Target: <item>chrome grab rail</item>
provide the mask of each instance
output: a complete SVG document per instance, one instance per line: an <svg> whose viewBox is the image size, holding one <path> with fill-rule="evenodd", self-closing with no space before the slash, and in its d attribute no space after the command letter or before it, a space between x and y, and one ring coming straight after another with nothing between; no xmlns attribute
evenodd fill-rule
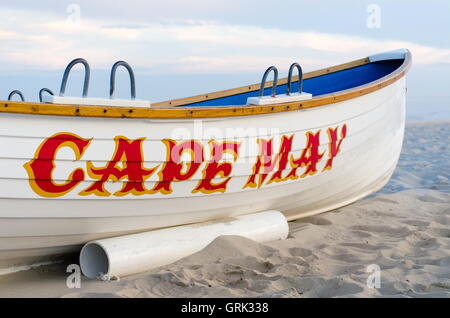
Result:
<svg viewBox="0 0 450 318"><path fill-rule="evenodd" d="M46 88L42 88L39 92L39 99L42 104L43 97L42 99L42 96L45 91L46 92L51 95L55 95L54 94L50 89Z"/></svg>
<svg viewBox="0 0 450 318"><path fill-rule="evenodd" d="M129 74L130 80L131 98L133 101L136 97L135 78L135 77L134 73L131 67L127 62L123 61L118 61L112 66L110 78L110 99L114 99L115 83L115 78L117 69L120 65L126 68Z"/></svg>
<svg viewBox="0 0 450 318"><path fill-rule="evenodd" d="M274 97L276 96L276 92L278 81L278 69L274 66L270 66L265 72L262 79L260 87L259 94L260 98L262 95L263 97L265 85L267 77L272 70L274 73L274 77L272 89L272 97Z"/></svg>
<svg viewBox="0 0 450 318"><path fill-rule="evenodd" d="M73 67L77 64L83 64L85 68L85 76L83 88L83 95L82 93L83 98L87 96L89 87L90 73L90 68L88 63L85 59L81 58L77 58L70 62L66 68L64 72L63 79L62 79L60 91L59 96L64 96L68 78L70 72Z"/></svg>
<svg viewBox="0 0 450 318"><path fill-rule="evenodd" d="M301 66L297 63L294 63L290 66L288 75L287 86L286 95L290 95L291 91L292 79L292 75L294 68L297 68L298 69L299 77L299 90L298 90L300 94L302 93L303 81L303 74Z"/></svg>
<svg viewBox="0 0 450 318"><path fill-rule="evenodd" d="M24 97L21 91L17 90L15 90L11 92L8 96L8 100L9 102L14 95L18 95L21 99L21 101L25 101Z"/></svg>

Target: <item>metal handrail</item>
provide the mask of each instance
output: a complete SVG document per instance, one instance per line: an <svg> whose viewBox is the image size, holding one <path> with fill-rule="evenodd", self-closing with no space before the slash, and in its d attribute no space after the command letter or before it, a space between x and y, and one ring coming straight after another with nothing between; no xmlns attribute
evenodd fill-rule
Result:
<svg viewBox="0 0 450 318"><path fill-rule="evenodd" d="M267 77L272 70L274 73L274 77L272 89L272 97L274 97L276 96L276 92L278 81L278 69L274 66L270 66L265 72L262 79L260 87L259 94L260 98L262 95L263 97L265 85Z"/></svg>
<svg viewBox="0 0 450 318"><path fill-rule="evenodd" d="M83 97L86 97L88 93L89 84L90 76L90 68L88 63L85 59L81 58L77 58L70 62L66 68L64 72L64 73L61 85L59 96L64 96L68 77L71 70L76 64L83 64L85 68L85 76L83 88Z"/></svg>
<svg viewBox="0 0 450 318"><path fill-rule="evenodd" d="M21 99L23 101L25 101L24 97L21 91L17 90L13 90L8 96L8 100L9 102L14 95L18 95Z"/></svg>
<svg viewBox="0 0 450 318"><path fill-rule="evenodd" d="M42 88L39 92L39 99L42 104L42 99L43 101L42 96L45 91L46 92L50 94L50 95L54 95L54 94L50 89L46 88Z"/></svg>
<svg viewBox="0 0 450 318"><path fill-rule="evenodd" d="M110 99L114 99L115 83L115 79L116 71L119 66L122 66L126 68L129 74L130 78L131 99L133 100L136 98L135 77L134 73L131 67L127 62L123 61L117 61L113 66L111 70L110 83Z"/></svg>
<svg viewBox="0 0 450 318"><path fill-rule="evenodd" d="M292 75L294 68L297 68L298 69L299 77L299 81L298 79L299 85L299 91L300 95L302 93L303 79L303 74L301 66L297 63L293 63L290 67L289 70L287 84L287 88L286 95L290 95L291 91L292 79Z"/></svg>

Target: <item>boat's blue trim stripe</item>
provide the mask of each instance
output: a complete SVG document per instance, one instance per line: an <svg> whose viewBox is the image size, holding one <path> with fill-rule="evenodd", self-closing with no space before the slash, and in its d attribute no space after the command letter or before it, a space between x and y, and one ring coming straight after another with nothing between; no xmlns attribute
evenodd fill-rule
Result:
<svg viewBox="0 0 450 318"><path fill-rule="evenodd" d="M338 92L344 90L367 84L391 73L401 66L403 59L389 60L376 62L341 71L303 80L303 91L310 93L314 96ZM258 96L259 92L255 91L204 101L191 104L187 104L179 107L190 106L188 107L203 106L217 106L240 105L245 105L248 97ZM286 91L286 84L278 86L277 90L277 94L284 94ZM298 82L294 82L291 91L298 91ZM264 96L271 94L271 88L265 88Z"/></svg>

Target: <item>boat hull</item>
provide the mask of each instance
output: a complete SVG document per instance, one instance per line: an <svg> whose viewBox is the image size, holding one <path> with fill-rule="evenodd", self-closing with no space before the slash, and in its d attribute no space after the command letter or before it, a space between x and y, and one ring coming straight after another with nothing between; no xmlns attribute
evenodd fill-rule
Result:
<svg viewBox="0 0 450 318"><path fill-rule="evenodd" d="M316 108L261 115L223 118L158 120L146 119L116 119L0 114L0 206L0 261L13 264L19 259L76 251L83 244L91 240L165 227L192 223L268 210L279 210L292 220L339 208L376 191L385 185L394 171L402 147L405 118L405 79L401 78L395 82L374 92L345 101ZM206 155L211 149L211 141L236 143L240 145L240 154L229 152L232 171L224 176L217 173L214 184L227 184L218 190L198 190L200 182L205 179L207 160L200 162L199 167L189 179L171 183L171 193L153 190L168 176L161 172L167 164L168 139L178 142L185 140L198 140ZM114 159L120 138L130 141L141 139L142 167L148 170L155 168L150 177L141 183L146 190L141 193L119 193L126 185L127 178L108 179L104 184L108 194L84 193L101 178L89 172L89 167L107 167ZM54 166L51 175L56 186L76 180L67 177L78 168L84 172L83 179L63 195L47 192L32 183L33 169L49 137L64 132L88 141L89 144L78 159L73 145L60 148L53 158L40 158L51 161ZM262 167L255 175L256 164L261 152L258 139L274 140L273 153L268 156L273 169ZM268 181L281 166L282 140L294 136L288 163L281 172L281 180ZM287 178L296 158L311 159L299 165L296 178ZM312 165L311 153L315 151L323 157L315 160L315 171L307 171ZM316 148L309 145L311 135L320 134L320 141ZM235 136L229 138L231 127ZM326 167L332 157L332 167ZM257 182L251 185L252 175ZM276 159L277 149L280 156Z"/></svg>

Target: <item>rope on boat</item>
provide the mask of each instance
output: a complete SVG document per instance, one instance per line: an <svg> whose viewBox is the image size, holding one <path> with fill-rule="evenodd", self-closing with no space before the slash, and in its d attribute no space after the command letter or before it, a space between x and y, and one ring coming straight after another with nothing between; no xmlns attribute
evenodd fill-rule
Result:
<svg viewBox="0 0 450 318"><path fill-rule="evenodd" d="M18 95L21 99L23 101L25 101L24 97L21 91L17 90L15 90L11 92L8 97L8 100L9 102L14 95Z"/></svg>
<svg viewBox="0 0 450 318"><path fill-rule="evenodd" d="M262 79L260 87L259 94L260 97L264 95L264 90L267 77L272 70L274 73L274 77L272 89L272 97L274 97L276 96L276 92L278 81L278 69L274 66L270 66L265 72Z"/></svg>
<svg viewBox="0 0 450 318"><path fill-rule="evenodd" d="M118 61L112 66L110 78L110 99L114 99L115 83L115 78L117 69L120 65L126 68L129 74L130 80L131 94L131 98L133 101L136 97L135 78L135 77L134 73L131 67L127 62L123 61Z"/></svg>
<svg viewBox="0 0 450 318"><path fill-rule="evenodd" d="M287 88L286 95L290 95L291 91L292 79L292 74L294 70L294 68L297 68L299 75L299 81L298 79L299 85L299 89L298 91L300 95L302 93L303 79L303 74L301 66L297 63L294 63L290 66L289 70L287 84Z"/></svg>
<svg viewBox="0 0 450 318"><path fill-rule="evenodd" d="M42 104L42 99L43 101L42 96L45 91L46 92L51 95L55 95L54 94L50 89L46 88L42 88L39 92L39 99Z"/></svg>
<svg viewBox="0 0 450 318"><path fill-rule="evenodd" d="M64 73L61 85L59 96L64 96L65 91L69 74L72 68L77 64L83 64L85 68L85 76L83 90L83 95L82 93L83 98L87 96L88 92L90 76L90 68L88 63L85 59L81 58L77 58L70 62L66 68L64 72Z"/></svg>

